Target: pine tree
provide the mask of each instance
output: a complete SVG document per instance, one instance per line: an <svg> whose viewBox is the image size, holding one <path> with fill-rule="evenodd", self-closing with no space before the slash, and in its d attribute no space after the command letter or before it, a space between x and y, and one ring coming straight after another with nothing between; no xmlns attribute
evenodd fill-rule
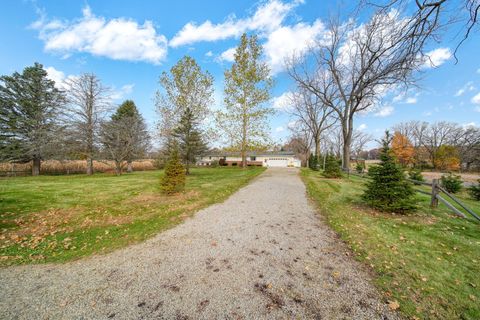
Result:
<svg viewBox="0 0 480 320"><path fill-rule="evenodd" d="M342 175L341 169L339 163L336 158L332 155L328 154L326 158L325 169L323 173L323 175L327 178L340 178Z"/></svg>
<svg viewBox="0 0 480 320"><path fill-rule="evenodd" d="M199 122L190 108L186 107L182 115L179 124L173 131L173 135L176 139L180 150L181 156L186 168L185 172L187 175L190 173L189 169L191 164L194 164L197 156L198 156L207 150L207 146L203 140L201 132L199 128Z"/></svg>
<svg viewBox="0 0 480 320"><path fill-rule="evenodd" d="M318 171L319 164L318 161L318 157L312 153L311 153L309 157L309 163L308 161L309 168L313 170Z"/></svg>
<svg viewBox="0 0 480 320"><path fill-rule="evenodd" d="M62 145L60 132L61 128L58 121L60 108L64 106L66 102L65 94L55 87L55 82L49 79L46 71L41 64L36 63L32 66L26 67L22 73L15 72L12 76L0 76L0 160L24 162L32 161L32 175L38 175L40 171L41 161L56 154Z"/></svg>
<svg viewBox="0 0 480 320"><path fill-rule="evenodd" d="M172 194L180 192L184 190L186 177L185 176L185 170L179 158L178 152L178 148L175 144L172 148L171 153L165 167L164 175L161 179L161 189L163 193L168 194Z"/></svg>
<svg viewBox="0 0 480 320"><path fill-rule="evenodd" d="M378 166L373 167L369 170L368 174L371 179L367 183L367 187L362 197L369 205L382 211L401 213L406 213L416 210L416 205L415 192L410 184L406 179L404 173L396 163L389 146L391 138L387 130L386 137L382 140L383 146L380 156L381 162Z"/></svg>

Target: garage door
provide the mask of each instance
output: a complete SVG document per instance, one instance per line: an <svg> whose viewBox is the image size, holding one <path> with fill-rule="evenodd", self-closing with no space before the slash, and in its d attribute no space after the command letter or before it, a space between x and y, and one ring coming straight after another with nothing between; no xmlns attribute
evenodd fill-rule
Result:
<svg viewBox="0 0 480 320"><path fill-rule="evenodd" d="M287 167L288 163L288 160L283 158L269 158L267 162L267 165L270 167Z"/></svg>

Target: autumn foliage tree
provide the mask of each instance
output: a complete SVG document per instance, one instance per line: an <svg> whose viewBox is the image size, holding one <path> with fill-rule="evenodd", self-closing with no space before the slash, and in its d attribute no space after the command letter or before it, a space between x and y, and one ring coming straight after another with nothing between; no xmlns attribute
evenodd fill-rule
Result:
<svg viewBox="0 0 480 320"><path fill-rule="evenodd" d="M262 60L262 47L259 43L257 37L253 35L249 37L245 34L243 34L234 56L234 62L230 69L225 71L225 79L224 98L225 110L219 111L216 118L218 126L225 134L232 147L240 152L242 160L242 167L247 167L247 152L264 147L268 140L268 116L273 113L273 110L265 105L270 99L270 93L273 83L268 65Z"/></svg>
<svg viewBox="0 0 480 320"><path fill-rule="evenodd" d="M453 146L445 145L440 146L436 152L435 161L434 166L440 170L455 171L460 168L460 160L458 150Z"/></svg>
<svg viewBox="0 0 480 320"><path fill-rule="evenodd" d="M391 149L393 153L398 161L402 166L406 166L412 163L414 158L415 152L414 148L412 144L407 137L399 132L395 132L392 139L391 145Z"/></svg>

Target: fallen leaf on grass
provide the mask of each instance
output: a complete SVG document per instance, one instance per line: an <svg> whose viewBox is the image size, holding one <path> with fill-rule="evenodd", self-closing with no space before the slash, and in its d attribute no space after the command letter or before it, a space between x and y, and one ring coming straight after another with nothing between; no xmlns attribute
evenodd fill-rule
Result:
<svg viewBox="0 0 480 320"><path fill-rule="evenodd" d="M388 305L390 309L391 310L397 310L400 306L398 302L399 301L393 300L395 301L390 301L389 300Z"/></svg>

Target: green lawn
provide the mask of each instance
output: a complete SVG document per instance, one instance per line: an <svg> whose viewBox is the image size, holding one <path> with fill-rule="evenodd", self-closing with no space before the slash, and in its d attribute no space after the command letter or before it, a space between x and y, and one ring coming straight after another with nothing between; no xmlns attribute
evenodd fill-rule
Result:
<svg viewBox="0 0 480 320"><path fill-rule="evenodd" d="M327 222L355 252L357 257L376 272L375 283L384 292L386 301L398 301L402 312L411 318L440 319L480 319L480 224L474 221L458 218L451 214L445 206L441 205L435 211L429 208L430 196L419 194L420 208L417 213L409 216L403 216L380 213L366 207L360 200L364 182L363 178L352 176L348 179L323 179L319 173L304 168L302 175L307 187L309 195L315 200ZM480 203L464 199L475 212L480 212Z"/></svg>
<svg viewBox="0 0 480 320"><path fill-rule="evenodd" d="M16 178L0 179L0 265L48 262L61 262L96 253L107 252L145 239L179 223L199 209L223 200L263 171L263 168L251 168L244 170L233 168L195 168L187 179L186 189L184 193L168 197L161 194L159 190L159 181L162 171L147 171L115 176L106 174L62 176L48 176Z"/></svg>

